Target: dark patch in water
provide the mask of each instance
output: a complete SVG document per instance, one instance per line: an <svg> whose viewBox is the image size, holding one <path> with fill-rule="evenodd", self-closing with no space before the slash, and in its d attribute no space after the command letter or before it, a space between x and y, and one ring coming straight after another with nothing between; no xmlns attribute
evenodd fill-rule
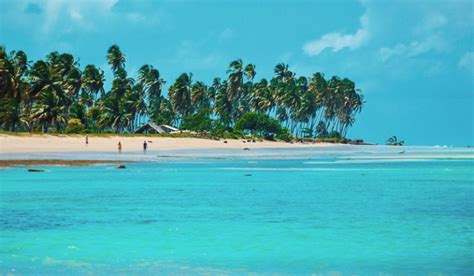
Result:
<svg viewBox="0 0 474 276"><path fill-rule="evenodd" d="M144 219L146 220L142 220L138 221L138 224L150 224L158 222L158 220L152 219Z"/></svg>
<svg viewBox="0 0 474 276"><path fill-rule="evenodd" d="M1 214L0 223L0 228L6 230L20 230L25 231L29 230L46 229L53 229L60 228L69 227L74 224L70 222L66 222L66 218L58 216L52 215L40 215L36 210L30 211L16 210L6 209L2 209L0 213Z"/></svg>

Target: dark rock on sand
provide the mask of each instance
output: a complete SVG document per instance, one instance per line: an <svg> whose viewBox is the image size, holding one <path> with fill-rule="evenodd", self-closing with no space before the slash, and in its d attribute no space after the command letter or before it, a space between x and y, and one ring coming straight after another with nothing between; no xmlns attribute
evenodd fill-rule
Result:
<svg viewBox="0 0 474 276"><path fill-rule="evenodd" d="M28 169L28 172L45 172L45 170L39 169Z"/></svg>

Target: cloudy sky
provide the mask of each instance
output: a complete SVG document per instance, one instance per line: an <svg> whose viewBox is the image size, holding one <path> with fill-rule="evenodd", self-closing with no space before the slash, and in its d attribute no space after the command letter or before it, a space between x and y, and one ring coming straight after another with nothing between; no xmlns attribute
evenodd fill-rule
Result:
<svg viewBox="0 0 474 276"><path fill-rule="evenodd" d="M353 138L360 137L373 142L383 142L388 136L397 135L411 145L474 145L474 18L473 1L407 1L352 1L346 0L328 1L269 1L263 0L245 1L217 0L191 1L63 0L1 0L0 5L0 44L11 50L25 50L32 60L43 58L51 51L69 52L80 58L81 67L93 63L104 69L109 82L111 74L105 59L107 48L116 42L127 56L127 69L132 76L143 63L151 64L158 68L169 84L182 72L192 72L195 80L211 81L214 76L224 77L226 67L231 60L242 58L244 62L257 64L257 78L271 78L275 63L286 62L297 75L310 75L315 72L322 72L328 77L336 75L354 80L365 96L366 106L349 134Z"/></svg>

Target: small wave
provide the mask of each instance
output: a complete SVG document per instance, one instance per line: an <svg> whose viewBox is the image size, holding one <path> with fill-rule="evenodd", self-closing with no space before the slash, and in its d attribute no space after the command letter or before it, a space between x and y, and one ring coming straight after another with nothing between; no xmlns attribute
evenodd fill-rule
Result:
<svg viewBox="0 0 474 276"><path fill-rule="evenodd" d="M303 162L303 164L348 164L363 163L361 164L368 163L379 163L400 162L413 162L430 161L434 161L430 159L413 159L401 158L399 159L380 159L360 160L361 159L353 160L346 160L326 161L313 161Z"/></svg>
<svg viewBox="0 0 474 276"><path fill-rule="evenodd" d="M216 169L225 170L246 171L384 171L393 170L395 169L377 168L324 168L261 168L241 167L226 167L222 168L218 168Z"/></svg>

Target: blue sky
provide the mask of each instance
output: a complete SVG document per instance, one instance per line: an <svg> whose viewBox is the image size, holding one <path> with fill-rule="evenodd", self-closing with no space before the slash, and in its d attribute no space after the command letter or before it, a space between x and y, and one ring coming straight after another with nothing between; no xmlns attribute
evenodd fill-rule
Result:
<svg viewBox="0 0 474 276"><path fill-rule="evenodd" d="M142 64L151 64L158 68L169 84L182 72L192 72L195 80L211 81L215 76L224 77L227 65L231 60L242 58L244 62L257 64L257 78L271 78L275 63L286 62L297 75L310 75L315 72L324 72L327 78L336 75L354 80L365 96L366 105L349 134L353 139L358 137L375 142L383 142L388 136L397 135L411 145L474 145L474 16L473 1L347 1L265 1L261 0L247 1L214 0L202 1L171 1L81 0L1 0L0 5L0 43L10 50L24 50L33 61L42 58L51 51L69 52L80 58L81 67L91 63L103 68L109 82L112 76L104 57L108 47L115 43L126 53L128 73L133 76Z"/></svg>

